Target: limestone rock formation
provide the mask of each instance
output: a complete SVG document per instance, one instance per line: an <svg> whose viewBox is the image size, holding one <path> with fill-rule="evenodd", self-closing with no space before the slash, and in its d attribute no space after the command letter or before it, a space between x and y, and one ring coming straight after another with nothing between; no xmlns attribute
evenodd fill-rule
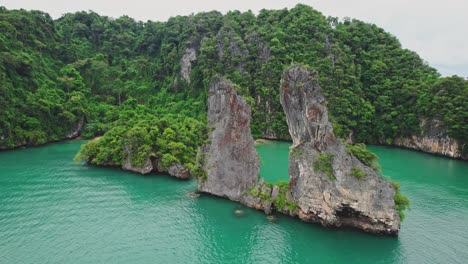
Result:
<svg viewBox="0 0 468 264"><path fill-rule="evenodd" d="M125 157L122 163L122 169L124 170L131 171L137 173L144 174L148 174L152 172L165 173L169 174L170 176L185 180L190 178L190 170L181 164L171 166L167 169L162 168L157 160L153 160L148 157L144 162L143 165L137 165L133 164L131 160L132 154L132 145L127 144L124 149L125 153Z"/></svg>
<svg viewBox="0 0 468 264"><path fill-rule="evenodd" d="M288 186L282 186L274 185L267 183L262 179L255 185L257 186L250 189L248 193L246 193L241 202L245 205L249 207L264 211L266 214L270 214L274 211L277 211L286 215L293 216L293 217L297 216L297 204L292 198Z"/></svg>
<svg viewBox="0 0 468 264"><path fill-rule="evenodd" d="M190 76L192 67L192 63L197 60L196 50L192 47L187 47L180 61L181 68L180 72L182 79L186 81L189 85L190 83Z"/></svg>
<svg viewBox="0 0 468 264"><path fill-rule="evenodd" d="M76 127L70 133L69 132L65 138L68 139L72 139L77 137L80 136L81 133L84 126L84 117L81 117L77 124L76 123Z"/></svg>
<svg viewBox="0 0 468 264"><path fill-rule="evenodd" d="M421 151L439 155L468 160L468 154L463 154L460 150L464 147L466 150L467 146L462 145L467 143L460 142L448 136L446 126L443 121L434 119L430 120L423 119L420 124L421 130L425 132L423 135L415 135L411 137L405 137L396 139L393 143L393 145Z"/></svg>
<svg viewBox="0 0 468 264"><path fill-rule="evenodd" d="M189 179L190 177L190 173L189 169L184 166L180 164L172 166L168 169L168 174L174 177L181 179Z"/></svg>
<svg viewBox="0 0 468 264"><path fill-rule="evenodd" d="M125 153L125 157L122 163L122 169L125 170L134 172L142 174L148 174L152 172L153 170L153 166L151 160L148 158L142 166L139 166L132 164L131 157L131 149L129 145L127 144L124 149Z"/></svg>
<svg viewBox="0 0 468 264"><path fill-rule="evenodd" d="M199 178L198 183L198 190L204 192L219 196L228 198L235 201L241 201L245 195L246 192L256 184L259 172L259 159L250 130L251 109L242 96L239 96L232 82L224 78L214 77L209 86L208 111L208 125L211 130L209 134L209 143L202 147L199 160L203 169L206 173L206 177Z"/></svg>
<svg viewBox="0 0 468 264"><path fill-rule="evenodd" d="M346 226L360 229L369 232L387 234L398 234L400 223L399 215L396 209L394 200L395 190L390 183L379 175L348 152L345 145L334 136L333 129L328 117L328 112L325 99L320 90L318 82L318 75L301 66L293 66L284 73L281 83L281 95L280 99L286 115L289 129L293 142L290 153L289 162L290 188L292 198L297 202L297 214L303 221L320 223L326 226ZM353 176L358 172L364 177Z"/></svg>

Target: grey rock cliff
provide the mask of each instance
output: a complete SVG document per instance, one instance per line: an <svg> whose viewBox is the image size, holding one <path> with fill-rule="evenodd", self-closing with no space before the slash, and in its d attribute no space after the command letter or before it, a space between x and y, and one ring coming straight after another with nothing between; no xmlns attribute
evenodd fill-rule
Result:
<svg viewBox="0 0 468 264"><path fill-rule="evenodd" d="M179 179L189 179L190 177L190 173L188 169L184 166L179 164L180 165L175 165L170 167L168 170L168 174Z"/></svg>
<svg viewBox="0 0 468 264"><path fill-rule="evenodd" d="M192 47L188 47L185 51L180 61L181 68L180 72L182 79L184 79L189 85L190 83L190 76L192 67L192 63L197 60L196 49Z"/></svg>
<svg viewBox="0 0 468 264"><path fill-rule="evenodd" d="M162 168L157 160L153 160L149 157L144 161L143 165L136 165L132 163L132 152L133 154L132 148L133 148L132 144L126 144L124 148L125 156L124 160L122 162L122 169L124 170L131 171L137 173L144 174L148 174L152 172L166 173L173 177L180 179L184 179L185 180L190 178L190 174L189 169L181 164L171 166L167 169Z"/></svg>
<svg viewBox="0 0 468 264"><path fill-rule="evenodd" d="M76 125L75 129L68 134L67 133L66 139L72 139L77 137L80 136L81 133L84 125L84 117L81 117L77 124Z"/></svg>
<svg viewBox="0 0 468 264"><path fill-rule="evenodd" d="M259 159L250 130L251 108L242 97L236 91L232 82L224 78L214 77L209 86L208 109L208 125L211 130L209 137L209 143L201 148L202 163L201 165L206 173L206 178L202 178L198 180L198 189L203 192L212 194L218 196L225 197L235 201L241 201L245 195L246 192L256 184L259 172Z"/></svg>
<svg viewBox="0 0 468 264"><path fill-rule="evenodd" d="M293 142L289 159L289 168L291 197L297 202L297 213L302 220L308 222L317 222L327 226L346 226L360 229L372 233L397 234L399 230L400 220L394 201L395 190L390 183L361 162L347 151L346 146L334 137L332 125L329 120L325 99L321 93L316 74L300 66L293 66L284 73L281 83L281 95L280 99L286 115L289 129ZM321 155L329 159L330 173L316 167L317 163ZM352 176L353 169L366 173L362 179Z"/></svg>
<svg viewBox="0 0 468 264"><path fill-rule="evenodd" d="M468 146L461 146L465 143L455 140L447 135L447 129L445 123L442 121L434 119L430 120L423 119L420 123L421 131L424 131L424 134L411 136L412 137L404 137L394 140L393 145L421 151L439 155L468 160L468 154L462 155L464 154L460 151L463 147L467 148Z"/></svg>
<svg viewBox="0 0 468 264"><path fill-rule="evenodd" d="M132 153L131 148L133 147L129 144L126 144L124 148L125 153L125 157L122 163L122 169L125 170L134 172L142 174L148 174L153 171L153 166L151 160L148 158L142 166L139 166L132 164L131 157Z"/></svg>

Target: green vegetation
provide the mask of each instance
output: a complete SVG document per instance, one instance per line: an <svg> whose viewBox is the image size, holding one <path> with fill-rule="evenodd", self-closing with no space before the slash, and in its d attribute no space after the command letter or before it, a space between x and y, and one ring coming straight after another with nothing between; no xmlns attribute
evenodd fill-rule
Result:
<svg viewBox="0 0 468 264"><path fill-rule="evenodd" d="M299 146L294 146L296 147L292 147L291 152L291 156L295 158L298 158L302 156L304 152L302 149L298 149Z"/></svg>
<svg viewBox="0 0 468 264"><path fill-rule="evenodd" d="M83 160L91 164L120 166L129 154L131 158L131 164L135 166L142 166L149 158L157 161L159 169L166 170L172 165L183 164L193 171L198 176L203 176L202 172L194 166L197 149L205 140L206 136L206 127L204 123L188 117L181 117L170 115L166 115L160 119L157 115L151 114L149 109L137 105L137 109L130 107L121 111L119 119L113 123L113 127L99 140L93 140L83 146L75 158L78 160ZM128 118L127 115L134 115L135 113L139 118Z"/></svg>
<svg viewBox="0 0 468 264"><path fill-rule="evenodd" d="M429 116L435 117L439 120L445 122L448 128L448 135L454 138L458 139L462 142L468 142L468 98L468 80L453 75L452 77L442 78L437 81L430 89L430 90L418 99L418 106L421 108L420 111L425 113ZM464 145L461 150L462 153L468 153L468 146Z"/></svg>
<svg viewBox="0 0 468 264"><path fill-rule="evenodd" d="M346 147L349 153L353 155L362 162L373 169L375 171L379 173L381 169L380 166L377 161L378 157L377 155L372 152L368 150L365 144L360 143L354 145L346 144Z"/></svg>
<svg viewBox="0 0 468 264"><path fill-rule="evenodd" d="M272 201L273 199L271 195L271 193L262 191L262 190L257 187L253 187L249 192L250 194L256 197L259 197L261 200Z"/></svg>
<svg viewBox="0 0 468 264"><path fill-rule="evenodd" d="M400 184L399 182L391 181L391 183L394 188L396 192L394 196L395 206L399 213L400 219L402 222L405 218L404 210L409 209L410 203L409 199L401 193L400 188Z"/></svg>
<svg viewBox="0 0 468 264"><path fill-rule="evenodd" d="M207 174L204 168L205 160L205 153L202 151L201 151L198 156L195 164L193 165L189 165L188 167L190 171L190 174L194 176L195 178L200 179L204 182L207 178Z"/></svg>
<svg viewBox="0 0 468 264"><path fill-rule="evenodd" d="M289 188L289 184L284 181L279 181L274 185L265 181L263 186L267 187L268 189L262 190L261 186L256 186L250 189L248 193L253 196L258 197L264 201L269 201L273 202L275 206L278 210L282 210L286 208L294 212L297 208L297 204L295 201L288 199ZM271 192L275 185L278 186L279 190L278 194L275 199L271 196Z"/></svg>
<svg viewBox="0 0 468 264"><path fill-rule="evenodd" d="M289 184L284 181L280 181L275 184L275 185L279 187L279 192L277 196L274 201L276 208L281 209L287 208L291 211L295 211L297 208L297 204L295 201L291 200L288 198L289 190Z"/></svg>
<svg viewBox="0 0 468 264"><path fill-rule="evenodd" d="M330 180L332 180L336 179L333 173L332 163L332 159L334 155L328 154L323 152L319 155L318 159L314 162L313 166L315 171L319 171L327 175Z"/></svg>
<svg viewBox="0 0 468 264"><path fill-rule="evenodd" d="M133 136L140 135L142 142L153 139L151 128L138 129L138 122L153 119L146 114L162 119L173 119L176 123L188 116L205 123L207 88L213 75L222 75L232 80L252 107L253 117L251 129L255 137L260 137L268 131L280 138L288 138L289 134L283 111L279 101L279 82L284 69L294 63L306 65L320 73L319 81L326 96L337 137L346 137L352 134L355 142L388 143L401 136L418 135L425 132L420 130L419 123L423 118L442 120L447 127L449 135L467 143L466 104L468 82L459 77L442 78L415 53L402 48L397 39L375 25L348 19L341 21L333 17L326 17L309 6L299 5L289 10L261 10L257 16L250 12L233 11L223 15L217 11L170 18L167 22L140 22L126 16L114 19L89 12L68 13L56 20L41 11L9 10L0 6L0 148L36 145L72 136L82 120L85 124L81 136L88 138L110 134L97 143L98 149L113 149L113 152L103 151L92 159L100 163L119 163L122 159L122 144L113 142L131 130ZM148 147L138 147L140 136L132 144L132 151L142 154L131 159L136 163L142 163L148 155L157 155L159 143L141 143ZM197 57L192 63L188 82L182 76L181 59L189 47L195 49ZM165 155L162 160L165 166L183 158ZM184 131L173 130L179 136L188 137ZM148 114L135 113L143 107Z"/></svg>
<svg viewBox="0 0 468 264"><path fill-rule="evenodd" d="M365 177L366 175L367 174L360 169L355 167L351 169L351 175L357 178L357 179L361 179Z"/></svg>

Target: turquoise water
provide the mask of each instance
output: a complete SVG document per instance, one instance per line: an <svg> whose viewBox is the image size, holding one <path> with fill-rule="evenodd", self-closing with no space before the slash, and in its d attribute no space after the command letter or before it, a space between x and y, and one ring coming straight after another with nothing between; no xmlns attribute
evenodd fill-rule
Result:
<svg viewBox="0 0 468 264"><path fill-rule="evenodd" d="M380 157L384 173L401 182L403 191L411 198L412 210L408 212L399 237L380 237L347 230L336 230L303 223L295 219L281 216L274 222L268 221L264 214L229 201L208 196L193 199L186 196L197 188L194 181L180 181L164 176L145 177L115 169L88 167L74 163L72 159L82 142L72 141L35 148L0 153L0 263L465 263L468 259L468 163L394 148L371 147ZM283 178L285 161L275 161L277 157L287 156L287 142L285 146L273 146L268 150L260 150L263 161L262 174L267 168L270 181ZM233 213L240 207L247 213L240 217Z"/></svg>
<svg viewBox="0 0 468 264"><path fill-rule="evenodd" d="M276 141L266 141L266 142L255 145L260 158L261 166L260 177L267 179L270 183L275 183L279 181L285 181L289 182L288 168L288 164L289 146L292 144L288 142Z"/></svg>

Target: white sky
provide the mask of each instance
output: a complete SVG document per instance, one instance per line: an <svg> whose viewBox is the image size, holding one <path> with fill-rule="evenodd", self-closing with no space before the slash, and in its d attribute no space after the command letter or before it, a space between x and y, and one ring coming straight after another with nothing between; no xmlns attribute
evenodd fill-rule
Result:
<svg viewBox="0 0 468 264"><path fill-rule="evenodd" d="M10 9L35 9L45 11L55 18L60 17L63 13L85 10L92 10L102 15L117 17L125 14L138 20L147 21L147 20L164 21L174 15L186 15L203 11L217 10L224 13L229 10L251 10L255 12L264 9L278 9L286 7L290 8L299 3L308 4L326 15L356 18L368 22L374 23L398 37L404 47L415 51L432 66L436 68L444 75L451 75L456 74L468 78L468 0L339 0L238 0L194 0L190 1L178 0L155 1L145 0L72 0L0 0L0 4Z"/></svg>

